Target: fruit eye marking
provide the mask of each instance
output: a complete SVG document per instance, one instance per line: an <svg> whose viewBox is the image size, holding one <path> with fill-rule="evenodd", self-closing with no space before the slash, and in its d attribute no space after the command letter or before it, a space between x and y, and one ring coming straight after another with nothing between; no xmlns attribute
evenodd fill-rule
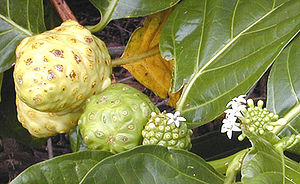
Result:
<svg viewBox="0 0 300 184"><path fill-rule="evenodd" d="M48 62L48 60L45 56L43 59L44 62Z"/></svg>
<svg viewBox="0 0 300 184"><path fill-rule="evenodd" d="M101 137L105 134L103 132L98 130L98 131L95 132L95 133L97 137Z"/></svg>
<svg viewBox="0 0 300 184"><path fill-rule="evenodd" d="M122 139L123 143L124 142L128 141L128 139L125 135Z"/></svg>
<svg viewBox="0 0 300 184"><path fill-rule="evenodd" d="M75 38L71 38L70 41L74 43L78 42L77 41Z"/></svg>
<svg viewBox="0 0 300 184"><path fill-rule="evenodd" d="M123 111L122 113L125 117L126 115L127 117L128 113L127 111Z"/></svg>
<svg viewBox="0 0 300 184"><path fill-rule="evenodd" d="M36 95L33 99L34 102L37 103L41 102L41 95Z"/></svg>
<svg viewBox="0 0 300 184"><path fill-rule="evenodd" d="M96 81L93 82L91 87L94 88L96 84Z"/></svg>
<svg viewBox="0 0 300 184"><path fill-rule="evenodd" d="M60 72L64 71L63 70L63 65L57 64L56 66L55 64L55 69L59 71Z"/></svg>
<svg viewBox="0 0 300 184"><path fill-rule="evenodd" d="M81 61L81 60L79 56L77 55L72 51L72 52L74 56L74 58L78 65Z"/></svg>
<svg viewBox="0 0 300 184"><path fill-rule="evenodd" d="M93 42L93 38L89 37L85 37L85 41L88 43L92 43Z"/></svg>
<svg viewBox="0 0 300 184"><path fill-rule="evenodd" d="M18 76L18 80L19 84L23 84L23 80L22 76Z"/></svg>
<svg viewBox="0 0 300 184"><path fill-rule="evenodd" d="M94 113L90 113L89 116L89 120L91 120L95 119L95 114Z"/></svg>
<svg viewBox="0 0 300 184"><path fill-rule="evenodd" d="M32 62L32 58L29 58L25 61L26 65L30 65L33 61Z"/></svg>
<svg viewBox="0 0 300 184"><path fill-rule="evenodd" d="M51 80L55 78L56 77L55 73L51 70L48 70L48 80Z"/></svg>
<svg viewBox="0 0 300 184"><path fill-rule="evenodd" d="M72 70L72 71L69 75L70 78L75 78L76 76L76 74L74 70Z"/></svg>
<svg viewBox="0 0 300 184"><path fill-rule="evenodd" d="M130 130L133 130L134 129L134 125L130 124L130 126L129 124L127 128Z"/></svg>
<svg viewBox="0 0 300 184"><path fill-rule="evenodd" d="M50 51L53 55L57 57L64 58L63 55L63 50L53 50L51 51Z"/></svg>

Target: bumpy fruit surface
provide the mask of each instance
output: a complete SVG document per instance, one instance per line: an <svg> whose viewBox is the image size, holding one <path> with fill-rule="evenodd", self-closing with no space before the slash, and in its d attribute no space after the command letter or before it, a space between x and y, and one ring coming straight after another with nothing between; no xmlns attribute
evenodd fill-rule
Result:
<svg viewBox="0 0 300 184"><path fill-rule="evenodd" d="M85 109L78 123L82 137L89 148L93 149L97 149L114 153L118 153L132 148L140 144L142 140L141 132L148 119L150 116L151 112L158 112L158 109L145 94L136 89L124 84L119 83L117 84L113 84L98 95L92 96L88 101Z"/></svg>
<svg viewBox="0 0 300 184"><path fill-rule="evenodd" d="M18 113L18 119L25 129L26 128L29 132L30 134L36 137L49 137L54 135L58 133L64 133L69 131L70 127L72 127L76 125L79 118L82 112L82 111L73 112L65 114L48 112L43 112L35 110L28 106L17 97L16 100L17 109Z"/></svg>
<svg viewBox="0 0 300 184"><path fill-rule="evenodd" d="M191 149L192 146L191 141L191 137L193 133L191 129L188 129L186 123L181 121L179 127L176 127L175 123L167 124L167 123L170 118L163 112L158 114L154 113L151 114L151 117L142 131L143 140L142 144L145 145L152 144L165 146L169 148L183 149L187 150Z"/></svg>
<svg viewBox="0 0 300 184"><path fill-rule="evenodd" d="M88 97L101 91L109 85L111 81L110 77L111 73L111 62L110 57L105 45L101 40L94 36L85 28L74 21L66 21L60 26L54 29L41 34L23 39L16 50L16 56L17 58L14 71L14 77L17 95L21 101L25 103L30 107L40 111L55 112L65 111L70 112L80 108L82 104Z"/></svg>
<svg viewBox="0 0 300 184"><path fill-rule="evenodd" d="M14 78L18 107L18 114L19 120L35 137L45 137L61 133L66 132L75 125L86 99L91 96L98 93L110 85L111 81L110 77L111 73L111 60L107 49L105 45L101 40L94 36L85 28L74 21L69 20L63 23L58 27L35 36L30 37L23 39L16 49L16 62L14 72ZM28 109L38 115L33 117L27 114ZM58 128L54 131L48 123L53 124ZM58 116L55 119L51 116L54 114ZM47 121L47 118L53 119Z"/></svg>

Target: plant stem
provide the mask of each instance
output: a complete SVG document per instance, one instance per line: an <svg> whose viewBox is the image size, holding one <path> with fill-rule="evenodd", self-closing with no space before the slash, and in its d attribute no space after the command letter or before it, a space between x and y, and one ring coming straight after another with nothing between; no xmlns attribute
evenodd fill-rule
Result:
<svg viewBox="0 0 300 184"><path fill-rule="evenodd" d="M152 49L140 54L131 56L126 58L119 58L112 60L112 66L114 67L123 65L128 64L139 61L139 60L144 59L148 57L150 57L160 53L159 48L157 45L156 47L152 48Z"/></svg>
<svg viewBox="0 0 300 184"><path fill-rule="evenodd" d="M226 177L224 183L225 184L235 184L237 174L241 169L244 158L247 153L248 153L249 149L246 149L239 152L238 153L230 163L228 166L226 173Z"/></svg>
<svg viewBox="0 0 300 184"><path fill-rule="evenodd" d="M74 20L78 22L78 21L69 7L65 1L66 0L51 0L51 1L56 9L59 15L63 21L69 20L71 20L69 19Z"/></svg>
<svg viewBox="0 0 300 184"><path fill-rule="evenodd" d="M53 158L53 151L52 142L51 138L48 138L47 143L47 147L48 155L49 159Z"/></svg>
<svg viewBox="0 0 300 184"><path fill-rule="evenodd" d="M277 136L278 134L278 133L282 131L286 126L286 125L300 114L300 103L297 104L292 108L291 109L283 118L286 120L285 124L279 127L274 129L273 131Z"/></svg>

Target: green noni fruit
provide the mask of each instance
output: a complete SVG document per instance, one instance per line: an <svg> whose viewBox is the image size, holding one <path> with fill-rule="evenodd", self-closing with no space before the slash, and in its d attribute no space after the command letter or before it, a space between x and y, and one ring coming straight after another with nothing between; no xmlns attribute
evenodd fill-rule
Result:
<svg viewBox="0 0 300 184"><path fill-rule="evenodd" d="M145 94L136 89L125 84L117 83L118 84L113 84L100 93L89 98L86 105L84 112L81 116L78 123L82 137L89 149L97 149L114 153L118 153L135 147L141 143L142 139L141 131L147 122L151 112L158 112L158 109Z"/></svg>
<svg viewBox="0 0 300 184"><path fill-rule="evenodd" d="M161 113L152 113L150 118L145 127L142 131L143 140L142 144L145 145L152 144L165 146L169 148L174 148L181 149L190 150L192 146L191 141L191 137L193 133L191 129L188 129L187 124L182 120L186 120L182 117L178 117L177 115L177 111L174 116L170 113L167 114L163 112Z"/></svg>

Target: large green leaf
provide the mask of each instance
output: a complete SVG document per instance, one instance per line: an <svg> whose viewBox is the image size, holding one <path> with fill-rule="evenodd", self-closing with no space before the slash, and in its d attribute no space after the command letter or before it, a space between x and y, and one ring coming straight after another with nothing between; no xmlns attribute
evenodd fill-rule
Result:
<svg viewBox="0 0 300 184"><path fill-rule="evenodd" d="M234 97L247 92L263 74L282 50L299 31L300 27L300 0L283 0L279 1L267 0L228 0L224 1L220 0L186 0L178 4L170 16L162 33L160 43L160 47L163 57L169 60L174 58L174 78L171 92L175 92L184 87L181 97L177 103L177 110L181 111L183 116L190 122L190 127L195 127L206 123L214 119L224 111L227 102Z"/></svg>
<svg viewBox="0 0 300 184"><path fill-rule="evenodd" d="M289 136L292 134L300 134L300 77L299 73L300 69L300 51L300 36L298 35L295 39L279 56L272 67L269 78L267 86L267 108L271 111L283 117L288 115L289 123L283 126L278 130L279 136ZM298 145L292 149L300 155L300 145Z"/></svg>
<svg viewBox="0 0 300 184"><path fill-rule="evenodd" d="M12 184L45 184L63 183L74 184L79 183L86 173L99 162L112 154L108 152L98 151L83 151L75 153L68 154L56 157L53 159L38 163L28 168L15 178L11 183Z"/></svg>
<svg viewBox="0 0 300 184"><path fill-rule="evenodd" d="M85 177L81 183L92 184L108 184L151 184L155 183L166 184L180 184L184 183L193 184L199 184L203 183L208 184L219 184L223 183L223 176L218 173L200 157L189 152L181 150L168 150L167 148L159 146L147 145L149 146L141 146L129 151L105 159L95 166Z"/></svg>
<svg viewBox="0 0 300 184"><path fill-rule="evenodd" d="M34 34L39 33L45 30L44 17L43 4L43 0L2 0L0 4L0 66L0 72L4 71L11 67L15 59L14 52L16 47L21 40L26 37Z"/></svg>
<svg viewBox="0 0 300 184"><path fill-rule="evenodd" d="M274 146L267 141L263 139L258 136L248 133L247 135L251 142L253 146L250 152L246 156L243 162L242 167L242 180L243 184L251 184L255 183L264 184L277 184L281 183L290 184L296 184L300 183L300 164L284 156L283 152L278 151Z"/></svg>
<svg viewBox="0 0 300 184"><path fill-rule="evenodd" d="M91 3L99 10L101 14L101 18L100 22L96 25L95 26L87 27L93 32L95 32L100 30L104 28L111 20L123 18L127 18L143 16L155 13L169 8L173 6L181 0L162 0L164 1L158 0L90 0Z"/></svg>

